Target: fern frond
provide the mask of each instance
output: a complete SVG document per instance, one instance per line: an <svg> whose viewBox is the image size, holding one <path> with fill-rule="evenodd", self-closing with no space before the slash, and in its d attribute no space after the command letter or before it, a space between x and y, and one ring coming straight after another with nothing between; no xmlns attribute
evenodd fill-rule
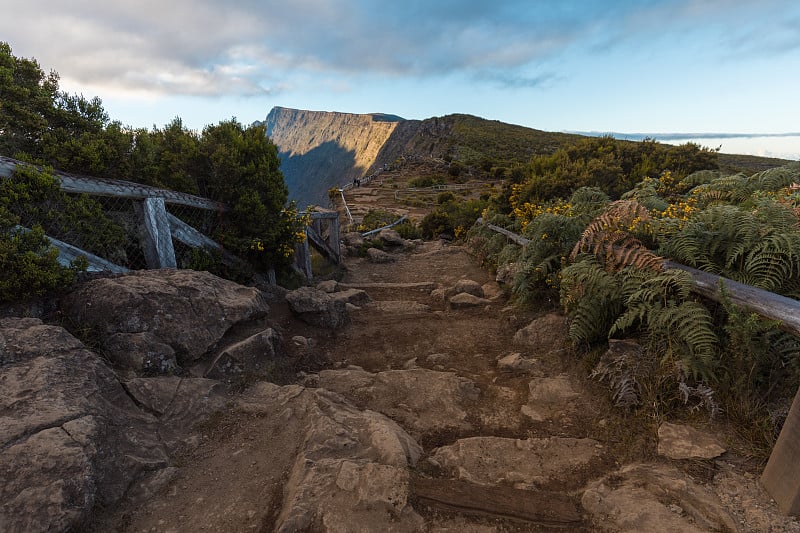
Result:
<svg viewBox="0 0 800 533"><path fill-rule="evenodd" d="M697 302L687 301L677 305L673 304L664 307L662 312L649 317L651 331L655 329L664 332L673 342L673 351L679 352L675 354L666 354L666 356L677 355L683 364L684 370L694 377L707 381L712 378L718 344L718 338L714 331L713 321L707 309Z"/></svg>
<svg viewBox="0 0 800 533"><path fill-rule="evenodd" d="M628 231L639 224L650 220L649 211L635 200L620 200L609 205L605 212L594 219L586 228L578 241L575 245L570 256L573 260L580 253L592 254L601 260L607 270L616 271L630 265L659 271L664 260L648 249L637 239L631 236Z"/></svg>

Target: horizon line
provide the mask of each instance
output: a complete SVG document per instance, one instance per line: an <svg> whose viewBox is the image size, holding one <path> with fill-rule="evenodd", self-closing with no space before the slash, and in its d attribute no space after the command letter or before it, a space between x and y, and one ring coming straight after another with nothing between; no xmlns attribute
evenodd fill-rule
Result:
<svg viewBox="0 0 800 533"><path fill-rule="evenodd" d="M697 133L682 133L678 132L672 133L663 132L659 133L622 132L608 131L588 131L566 130L563 133L570 133L596 137L608 135L623 140L629 140L627 138L635 138L639 140L646 138L669 140L696 139L715 139L738 138L765 137L791 137L800 136L800 132L772 133L713 133L709 132Z"/></svg>

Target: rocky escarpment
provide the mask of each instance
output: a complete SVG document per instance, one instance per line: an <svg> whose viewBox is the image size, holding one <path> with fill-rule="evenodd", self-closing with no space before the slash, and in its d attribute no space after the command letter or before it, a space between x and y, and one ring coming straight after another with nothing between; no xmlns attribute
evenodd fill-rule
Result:
<svg viewBox="0 0 800 533"><path fill-rule="evenodd" d="M326 203L327 189L342 185L367 174L376 165L379 152L402 119L396 116L379 114L354 114L333 112L311 111L275 107L269 112L265 123L267 135L277 145L281 161L281 168L292 198L302 205Z"/></svg>

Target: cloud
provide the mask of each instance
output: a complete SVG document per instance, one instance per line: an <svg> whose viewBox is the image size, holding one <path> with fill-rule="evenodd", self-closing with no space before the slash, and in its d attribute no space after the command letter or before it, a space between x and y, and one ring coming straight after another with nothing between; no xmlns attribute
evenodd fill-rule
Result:
<svg viewBox="0 0 800 533"><path fill-rule="evenodd" d="M347 87L364 78L460 76L512 89L548 86L566 75L554 66L571 50L607 50L634 39L644 43L653 33L701 27L718 19L724 24L743 20L736 0L716 0L583 2L575 0L556 2L454 0L389 2L374 0L236 0L141 0L137 2L110 2L106 0L28 0L13 7L15 16L0 19L0 36L11 44L15 53L37 57L45 68L56 68L71 84L146 94L177 94L201 96L278 94L322 76L330 86ZM787 20L782 29L762 38L764 25L755 27L759 33L735 32L731 38L789 50L800 45L796 21ZM0 12L12 12L6 0L0 0ZM791 5L790 1L766 0L776 5Z"/></svg>

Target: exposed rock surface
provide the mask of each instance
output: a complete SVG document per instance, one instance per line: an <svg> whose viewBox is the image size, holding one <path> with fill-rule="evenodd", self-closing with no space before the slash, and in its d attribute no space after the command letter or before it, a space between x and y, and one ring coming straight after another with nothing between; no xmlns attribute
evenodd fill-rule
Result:
<svg viewBox="0 0 800 533"><path fill-rule="evenodd" d="M371 302L371 299L366 291L360 289L352 288L332 293L331 295L334 300L340 300L359 307Z"/></svg>
<svg viewBox="0 0 800 533"><path fill-rule="evenodd" d="M482 299L485 295L482 285L475 281L467 279L461 279L454 286L447 290L446 295L449 298L455 295L465 293Z"/></svg>
<svg viewBox="0 0 800 533"><path fill-rule="evenodd" d="M556 313L550 313L534 320L526 327L516 332L513 339L515 345L525 348L534 353L546 353L558 350L563 349L568 338L564 317Z"/></svg>
<svg viewBox="0 0 800 533"><path fill-rule="evenodd" d="M394 262L397 259L392 255L376 248L369 248L366 253L369 261L373 263L381 264Z"/></svg>
<svg viewBox="0 0 800 533"><path fill-rule="evenodd" d="M465 429L472 427L467 420L469 406L478 399L480 392L473 382L454 373L422 369L396 370L372 373L357 369L342 370L326 370L319 373L319 386L340 393L358 405L380 412L400 422L411 434L416 436L434 431L453 429Z"/></svg>
<svg viewBox="0 0 800 533"><path fill-rule="evenodd" d="M600 480L592 483L586 489L581 500L584 508L590 514L596 530L612 532L680 532L695 533L713 531L741 531L736 523L711 491L695 482L685 474L670 466L645 464L628 465Z"/></svg>
<svg viewBox="0 0 800 533"><path fill-rule="evenodd" d="M712 459L718 457L726 451L714 437L708 433L686 425L663 422L658 429L658 454L673 459Z"/></svg>
<svg viewBox="0 0 800 533"><path fill-rule="evenodd" d="M491 301L481 297L475 296L464 291L463 293L459 293L449 298L449 304L452 309L464 309L478 307L484 307L491 304Z"/></svg>
<svg viewBox="0 0 800 533"><path fill-rule="evenodd" d="M349 323L349 317L345 301L334 299L330 294L311 287L302 287L286 294L286 299L292 312L296 314L300 319L309 324L330 329L337 329Z"/></svg>
<svg viewBox="0 0 800 533"><path fill-rule="evenodd" d="M0 369L0 470L3 482L0 486L0 527L3 531L43 531L76 529L83 526L95 505L110 506L121 498L133 480L143 473L167 467L169 453L187 445L186 428L200 422L222 404L216 401L215 382L202 379L199 388L180 385L195 381L175 378L164 388L157 379L147 380L150 393L128 394L102 359L60 327L42 324L38 319L11 319L0 320L0 344L3 353ZM143 390L134 383L132 389Z"/></svg>
<svg viewBox="0 0 800 533"><path fill-rule="evenodd" d="M497 362L497 369L502 372L517 373L528 373L532 372L537 368L538 364L537 360L523 356L520 352L515 352L501 358Z"/></svg>
<svg viewBox="0 0 800 533"><path fill-rule="evenodd" d="M281 532L310 531L318 532L365 531L414 532L423 530L423 520L409 504L409 468L415 464L423 451L418 444L393 421L376 412L359 410L337 394L321 389L308 389L297 385L281 386L263 382L254 386L237 399L233 410L250 421L247 427L234 426L225 430L236 447L214 446L198 448L200 459L193 470L178 472L171 490L152 500L146 508L138 508L129 519L129 529L137 531L230 531L265 530Z"/></svg>
<svg viewBox="0 0 800 533"><path fill-rule="evenodd" d="M567 376L563 375L551 378L547 377L533 379L529 384L529 399L527 404L522 407L522 413L536 421L543 421L574 409L574 401L579 397L579 393L575 390Z"/></svg>
<svg viewBox="0 0 800 533"><path fill-rule="evenodd" d="M406 316L429 315L431 311L430 306L417 302L401 300L383 300L381 301L373 301L363 306L361 312L364 313L379 313L387 315Z"/></svg>
<svg viewBox="0 0 800 533"><path fill-rule="evenodd" d="M228 329L239 322L265 316L269 309L266 299L257 289L245 287L204 272L188 270L147 270L133 272L118 277L97 279L83 284L63 300L62 310L75 327L89 330L99 339L104 352L116 365L137 370L169 371L172 364L171 348L180 365L196 361L218 342ZM137 367L140 359L143 368Z"/></svg>
<svg viewBox="0 0 800 533"><path fill-rule="evenodd" d="M544 485L551 481L568 479L571 472L575 472L601 457L602 447L596 440L553 437L541 439L513 439L497 437L472 437L458 440L454 444L436 449L431 456L430 461L447 470L459 478L474 483L491 485L504 483L520 488L531 488Z"/></svg>
<svg viewBox="0 0 800 533"><path fill-rule="evenodd" d="M244 375L256 375L265 371L271 361L280 354L282 341L280 335L272 328L268 328L260 332L225 348L215 357L205 375L218 379L226 379L240 377Z"/></svg>
<svg viewBox="0 0 800 533"><path fill-rule="evenodd" d="M396 230L392 229L385 229L378 233L377 238L383 242L386 246L393 247L406 247L410 245L409 241L400 236Z"/></svg>

